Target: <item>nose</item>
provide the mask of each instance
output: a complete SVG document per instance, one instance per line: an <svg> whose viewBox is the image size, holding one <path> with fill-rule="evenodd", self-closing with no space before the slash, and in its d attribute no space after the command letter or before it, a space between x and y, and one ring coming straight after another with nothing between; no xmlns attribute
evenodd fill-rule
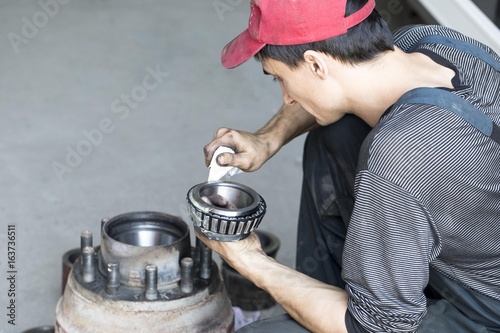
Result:
<svg viewBox="0 0 500 333"><path fill-rule="evenodd" d="M290 96L287 92L282 82L280 82L280 84L282 91L284 103L288 105L292 105L296 103L296 101L291 97Z"/></svg>

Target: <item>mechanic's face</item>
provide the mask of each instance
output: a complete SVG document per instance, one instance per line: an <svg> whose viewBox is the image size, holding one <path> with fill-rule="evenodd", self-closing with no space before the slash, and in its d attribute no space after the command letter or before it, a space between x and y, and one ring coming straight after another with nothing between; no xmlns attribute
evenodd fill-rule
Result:
<svg viewBox="0 0 500 333"><path fill-rule="evenodd" d="M335 80L327 76L323 76L319 77L314 70L315 66L305 62L300 65L298 69L292 69L287 65L279 61L272 59L267 59L262 63L263 69L265 74L272 75L276 81L280 84L282 90L284 103L291 105L298 103L308 112L315 117L318 124L323 125L327 125L337 121L344 115L340 101L340 95L338 92L342 89L335 89L336 85Z"/></svg>

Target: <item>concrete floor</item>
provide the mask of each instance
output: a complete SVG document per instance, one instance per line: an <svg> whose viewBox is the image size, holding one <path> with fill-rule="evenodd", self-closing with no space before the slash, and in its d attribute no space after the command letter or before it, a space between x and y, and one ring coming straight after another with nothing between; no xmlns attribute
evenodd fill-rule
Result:
<svg viewBox="0 0 500 333"><path fill-rule="evenodd" d="M249 10L247 1L168 0L87 0L83 1L41 0L37 1L0 1L0 9L0 92L1 127L0 136L0 299L0 332L19 332L32 327L54 323L54 310L61 293L61 259L66 251L79 246L80 231L87 229L92 230L98 243L100 218L132 211L148 210L165 212L189 220L185 212L185 196L190 187L207 179L208 172L204 164L202 149L219 127L224 126L254 131L276 112L282 102L279 85L263 75L260 65L253 60L235 70L224 70L219 61L222 47L246 27ZM259 171L235 176L233 180L249 185L266 199L269 208L260 228L277 234L283 243L276 259L287 265L293 265L296 222L301 181L301 163L302 137L287 146ZM7 225L15 225L16 327L7 323L8 290ZM226 6L215 8L218 2Z"/></svg>
<svg viewBox="0 0 500 333"><path fill-rule="evenodd" d="M146 210L166 212L189 221L185 211L185 196L190 187L207 179L208 173L203 161L202 149L219 126L255 131L278 110L282 102L279 86L263 75L260 65L252 60L235 70L224 70L219 62L222 47L246 27L249 10L248 1L210 0L87 0L81 1L59 0L20 1L4 0L0 3L0 46L0 109L2 113L0 137L0 306L0 332L19 332L37 326L54 324L54 310L61 293L62 256L67 251L79 246L79 232L89 229L93 232L98 243L100 219L128 212ZM276 234L282 240L277 260L288 266L294 266L295 233L301 182L301 161L303 136L288 145L259 171L235 176L234 180L252 187L266 199L268 206L267 214L260 228ZM12 297L8 296L10 269L15 271L16 326L8 325L7 308ZM8 268L7 237L8 225L15 225L15 268Z"/></svg>

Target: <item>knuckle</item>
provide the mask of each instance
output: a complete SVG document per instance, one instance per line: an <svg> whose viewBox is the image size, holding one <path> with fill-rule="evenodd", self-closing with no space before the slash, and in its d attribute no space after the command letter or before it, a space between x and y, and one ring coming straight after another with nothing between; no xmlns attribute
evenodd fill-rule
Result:
<svg viewBox="0 0 500 333"><path fill-rule="evenodd" d="M218 129L216 133L217 136L221 136L222 135L229 130L229 129L225 127L222 127Z"/></svg>

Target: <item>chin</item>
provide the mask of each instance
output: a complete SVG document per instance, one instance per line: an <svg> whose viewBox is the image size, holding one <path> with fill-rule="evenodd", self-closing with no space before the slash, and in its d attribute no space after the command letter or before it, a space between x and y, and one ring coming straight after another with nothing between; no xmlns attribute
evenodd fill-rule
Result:
<svg viewBox="0 0 500 333"><path fill-rule="evenodd" d="M321 126L327 126L335 122L329 121L324 121L316 118L316 123Z"/></svg>
<svg viewBox="0 0 500 333"><path fill-rule="evenodd" d="M341 114L343 115L337 115L337 117L335 118L324 119L320 119L316 118L316 122L321 126L327 126L337 122L338 121L346 114Z"/></svg>

